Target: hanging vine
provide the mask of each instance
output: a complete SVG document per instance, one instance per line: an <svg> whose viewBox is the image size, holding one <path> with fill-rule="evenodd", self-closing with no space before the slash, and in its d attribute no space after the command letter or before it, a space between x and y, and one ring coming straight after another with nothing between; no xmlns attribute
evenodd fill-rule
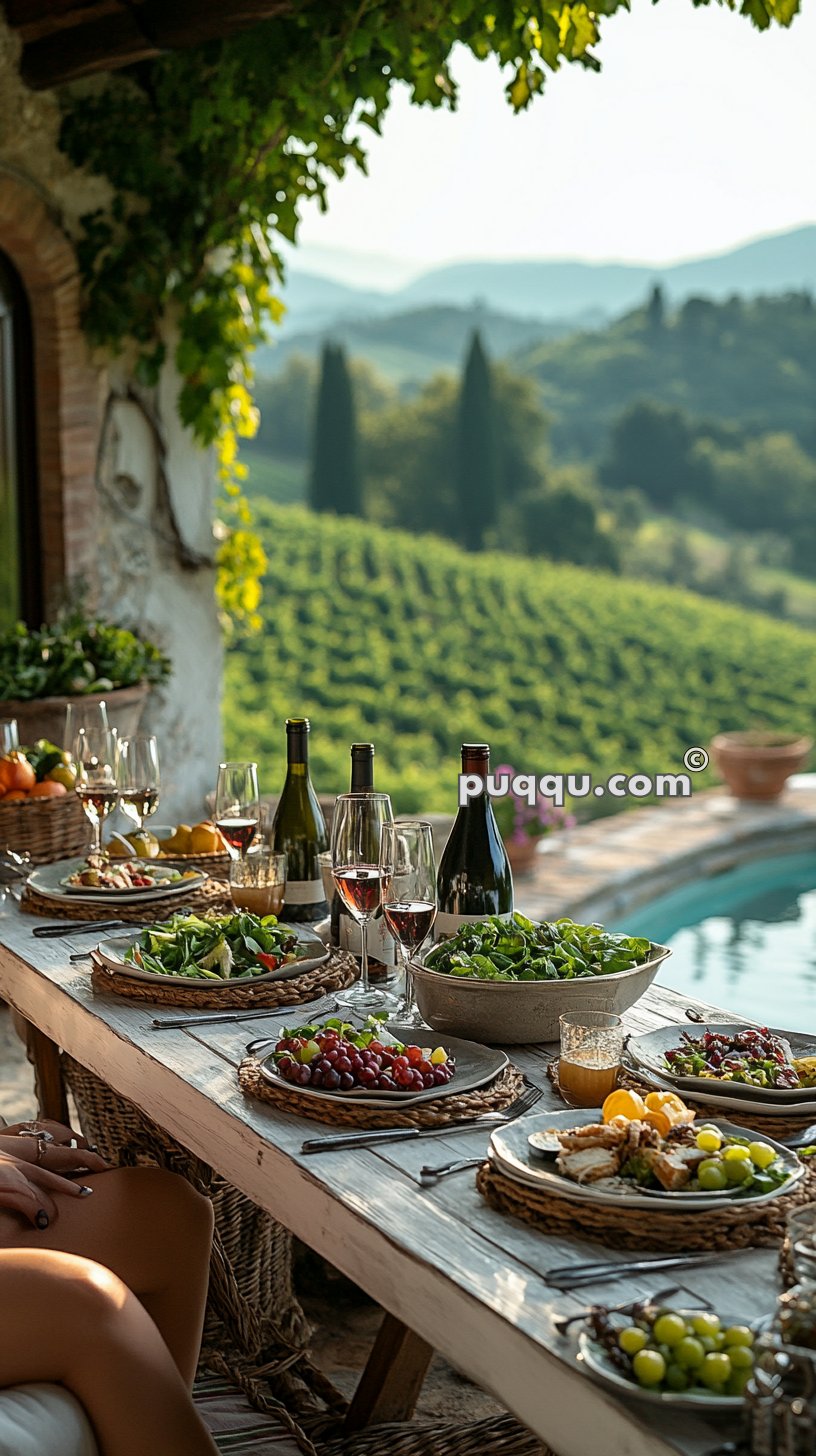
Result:
<svg viewBox="0 0 816 1456"><path fill-rule="evenodd" d="M513 109L523 109L563 61L599 70L595 51L603 18L628 5L628 0L596 0L592 7L555 0L495 0L489 7L474 0L359 0L354 4L310 0L247 32L110 74L102 87L79 84L62 89L61 147L74 163L110 180L111 205L82 217L78 252L85 288L85 325L91 341L112 350L135 349L138 379L155 384L167 353L165 322L172 319L177 331L175 362L181 376L179 414L201 446L215 446L221 488L217 596L225 617L245 627L256 627L265 559L241 487L246 472L238 458L239 441L258 427L252 399L252 352L284 310L274 291L283 275L278 239L295 240L300 207L311 198L325 211L327 183L353 163L366 170L362 138L367 127L378 133L394 81L407 81L414 103L456 107L456 90L448 67L451 50L458 41L480 59L493 55L510 70L505 92ZM800 0L716 0L764 29L773 22L789 25Z"/></svg>

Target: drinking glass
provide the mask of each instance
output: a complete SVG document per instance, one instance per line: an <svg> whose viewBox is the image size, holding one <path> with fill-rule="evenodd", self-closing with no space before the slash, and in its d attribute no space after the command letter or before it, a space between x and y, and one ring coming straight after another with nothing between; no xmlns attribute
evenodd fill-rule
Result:
<svg viewBox="0 0 816 1456"><path fill-rule="evenodd" d="M560 1015L560 1056L558 1074L561 1093L570 1105L580 1107L599 1107L616 1086L624 1040L621 1017L610 1013L584 1011Z"/></svg>
<svg viewBox="0 0 816 1456"><path fill-rule="evenodd" d="M62 747L71 751L81 729L110 731L105 700L94 703L67 703L65 724Z"/></svg>
<svg viewBox="0 0 816 1456"><path fill-rule="evenodd" d="M346 990L338 993L337 1002L367 1011L396 1008L396 998L390 993L370 985L367 948L367 929L369 921L381 902L383 874L380 865L380 839L383 826L394 821L390 797L384 793L368 792L341 795L337 798L332 823L331 847L333 876L338 892L353 918L361 925L361 978Z"/></svg>
<svg viewBox="0 0 816 1456"><path fill-rule="evenodd" d="M159 804L160 782L159 758L157 740L154 735L135 735L119 739L117 759L117 786L119 790L121 808L134 822L139 832L143 829L144 820L154 813Z"/></svg>
<svg viewBox="0 0 816 1456"><path fill-rule="evenodd" d="M233 859L244 858L255 836L260 820L260 801L256 762L242 761L229 761L220 764L215 796L214 815L216 825L226 843Z"/></svg>
<svg viewBox="0 0 816 1456"><path fill-rule="evenodd" d="M790 1249L790 1255L795 1284L801 1284L807 1282L816 1283L816 1203L809 1203L791 1211L787 1218L787 1238Z"/></svg>
<svg viewBox="0 0 816 1456"><path fill-rule="evenodd" d="M383 876L382 904L385 920L402 956L404 973L404 989L393 1019L406 1026L421 1026L425 1024L416 1005L410 962L431 932L436 916L436 870L432 826L426 821L401 821L383 824L380 849L380 865Z"/></svg>
<svg viewBox="0 0 816 1456"><path fill-rule="evenodd" d="M97 728L81 728L77 734L73 744L72 752L77 774L75 790L93 830L92 851L97 855L102 853L101 834L103 821L116 807L119 795L116 783L116 734L110 730Z"/></svg>
<svg viewBox="0 0 816 1456"><path fill-rule="evenodd" d="M19 740L17 720L13 718L0 718L0 754L5 755L19 748Z"/></svg>
<svg viewBox="0 0 816 1456"><path fill-rule="evenodd" d="M287 853L272 851L263 846L242 858L234 859L229 866L230 894L235 911L244 911L260 917L271 915L279 916L284 904L287 867Z"/></svg>

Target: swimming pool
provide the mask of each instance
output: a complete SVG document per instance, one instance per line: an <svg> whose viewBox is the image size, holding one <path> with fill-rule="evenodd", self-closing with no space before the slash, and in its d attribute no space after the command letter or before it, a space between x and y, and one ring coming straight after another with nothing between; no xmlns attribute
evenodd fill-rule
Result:
<svg viewBox="0 0 816 1456"><path fill-rule="evenodd" d="M793 1030L812 1031L816 1025L816 853L809 852L757 861L688 885L658 898L626 916L626 930L670 946L674 954L656 978L661 983L759 1021Z"/></svg>

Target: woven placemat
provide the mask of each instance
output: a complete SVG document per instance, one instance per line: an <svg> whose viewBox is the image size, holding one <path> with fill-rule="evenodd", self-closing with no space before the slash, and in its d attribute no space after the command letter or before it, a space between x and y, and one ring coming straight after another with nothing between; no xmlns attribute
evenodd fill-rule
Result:
<svg viewBox="0 0 816 1456"><path fill-rule="evenodd" d="M200 1009L218 1009L281 1008L309 1003L350 986L358 975L357 961L349 952L338 950L333 952L325 963L292 979L235 985L208 983L206 987L191 989L181 986L150 983L115 970L92 954L92 983L94 991L158 1005Z"/></svg>
<svg viewBox="0 0 816 1456"><path fill-rule="evenodd" d="M502 1110L511 1104L522 1092L524 1084L522 1073L510 1063L488 1086L458 1095L454 1093L402 1108L395 1102L388 1108L373 1108L338 1097L335 1101L305 1097L298 1090L274 1086L262 1075L258 1058L246 1057L238 1068L239 1083L245 1094L261 1100L276 1109L340 1127L359 1128L404 1127L440 1127L452 1122Z"/></svg>
<svg viewBox="0 0 816 1456"><path fill-rule="evenodd" d="M232 909L228 888L218 881L207 879L204 883L186 893L183 898L166 900L153 900L148 903L129 905L101 903L97 904L79 903L69 899L55 901L42 895L28 884L24 889L20 903L21 910L36 916L85 922L115 918L133 924L153 923L170 917L180 906L195 913L214 912L226 912Z"/></svg>
<svg viewBox="0 0 816 1456"><path fill-rule="evenodd" d="M795 1188L766 1203L728 1204L717 1210L661 1212L652 1200L643 1211L606 1204L572 1201L556 1193L527 1186L508 1178L487 1161L477 1170L477 1188L489 1204L499 1212L512 1215L550 1235L580 1236L613 1248L666 1252L727 1251L741 1248L780 1245L785 1237L787 1216L793 1207L816 1199L816 1167L810 1166Z"/></svg>
<svg viewBox="0 0 816 1456"><path fill-rule="evenodd" d="M694 1108L695 1116L700 1120L706 1119L727 1121L754 1131L761 1131L768 1137L782 1140L808 1127L813 1121L812 1115L767 1115L748 1108L743 1112L735 1108L721 1108L710 1104L695 1102L687 1104ZM625 1070L620 1070L617 1086L635 1091L644 1096L655 1089ZM558 1063L556 1059L547 1066L547 1073L555 1090L562 1096L558 1078Z"/></svg>

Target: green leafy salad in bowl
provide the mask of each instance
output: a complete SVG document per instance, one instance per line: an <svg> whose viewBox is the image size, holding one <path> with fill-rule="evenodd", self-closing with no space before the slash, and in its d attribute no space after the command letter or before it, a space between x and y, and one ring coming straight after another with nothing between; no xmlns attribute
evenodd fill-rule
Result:
<svg viewBox="0 0 816 1456"><path fill-rule="evenodd" d="M574 980L578 978L606 976L630 970L648 961L653 953L650 940L606 931L598 924L580 925L567 918L551 922L535 923L516 911L510 920L493 917L461 927L454 936L437 944L424 958L425 968L451 976L501 982Z"/></svg>
<svg viewBox="0 0 816 1456"><path fill-rule="evenodd" d="M221 981L252 978L278 969L288 963L300 959L298 937L290 927L280 925L275 915L260 918L249 913L236 913L229 915L179 915L144 929L125 955L124 962L156 974L200 980Z"/></svg>

